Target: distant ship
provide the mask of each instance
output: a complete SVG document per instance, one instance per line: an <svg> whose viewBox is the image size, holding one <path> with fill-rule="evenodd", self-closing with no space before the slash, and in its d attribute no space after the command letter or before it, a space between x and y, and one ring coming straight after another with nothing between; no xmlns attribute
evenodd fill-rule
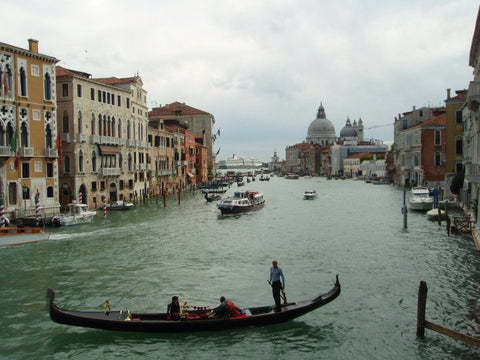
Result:
<svg viewBox="0 0 480 360"><path fill-rule="evenodd" d="M220 160L219 163L219 167L223 169L232 168L251 168L260 167L263 165L262 162L257 159L246 157L248 158L242 158L238 157L235 153L232 158L227 158L227 160Z"/></svg>

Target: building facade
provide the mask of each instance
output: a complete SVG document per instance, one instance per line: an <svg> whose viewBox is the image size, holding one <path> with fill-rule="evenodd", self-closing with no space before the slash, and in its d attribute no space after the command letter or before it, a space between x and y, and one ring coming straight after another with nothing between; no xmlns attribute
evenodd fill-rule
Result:
<svg viewBox="0 0 480 360"><path fill-rule="evenodd" d="M58 211L58 155L56 138L58 132L56 120L57 111L55 83L56 79L55 64L59 61L53 57L39 53L38 40L28 39L29 48L25 49L0 42L0 191L7 216L12 218L35 217L35 203L39 202L43 214L50 215Z"/></svg>

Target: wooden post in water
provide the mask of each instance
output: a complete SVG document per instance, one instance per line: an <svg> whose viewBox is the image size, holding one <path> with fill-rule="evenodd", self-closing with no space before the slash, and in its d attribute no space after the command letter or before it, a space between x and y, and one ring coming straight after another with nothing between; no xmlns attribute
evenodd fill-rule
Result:
<svg viewBox="0 0 480 360"><path fill-rule="evenodd" d="M403 213L403 228L406 229L407 227L407 214L408 210L406 204L406 187L404 187L403 198L402 215Z"/></svg>
<svg viewBox="0 0 480 360"><path fill-rule="evenodd" d="M419 287L418 299L417 312L417 337L424 339L425 327L425 321L426 303L428 288L427 290L427 285L425 281L421 281Z"/></svg>
<svg viewBox="0 0 480 360"><path fill-rule="evenodd" d="M167 191L165 190L163 190L163 204L165 208L166 206L166 199Z"/></svg>

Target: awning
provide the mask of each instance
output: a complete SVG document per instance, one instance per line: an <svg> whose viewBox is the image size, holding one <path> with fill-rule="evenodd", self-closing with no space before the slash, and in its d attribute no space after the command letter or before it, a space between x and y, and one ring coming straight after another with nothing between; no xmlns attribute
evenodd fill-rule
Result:
<svg viewBox="0 0 480 360"><path fill-rule="evenodd" d="M103 145L99 145L100 151L102 155L115 155L120 153L120 149L118 147L114 146Z"/></svg>

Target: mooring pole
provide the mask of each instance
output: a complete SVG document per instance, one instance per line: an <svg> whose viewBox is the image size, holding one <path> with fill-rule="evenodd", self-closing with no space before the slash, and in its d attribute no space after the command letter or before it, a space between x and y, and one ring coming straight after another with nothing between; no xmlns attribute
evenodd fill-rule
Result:
<svg viewBox="0 0 480 360"><path fill-rule="evenodd" d="M421 281L419 287L418 299L417 312L417 334L416 334L418 338L424 339L425 327L426 320L425 319L426 306L427 292L428 292L427 285L425 281Z"/></svg>
<svg viewBox="0 0 480 360"><path fill-rule="evenodd" d="M407 225L407 216L408 210L406 204L406 187L404 187L403 196L403 204L402 208L403 220L403 227L405 230L408 226Z"/></svg>

